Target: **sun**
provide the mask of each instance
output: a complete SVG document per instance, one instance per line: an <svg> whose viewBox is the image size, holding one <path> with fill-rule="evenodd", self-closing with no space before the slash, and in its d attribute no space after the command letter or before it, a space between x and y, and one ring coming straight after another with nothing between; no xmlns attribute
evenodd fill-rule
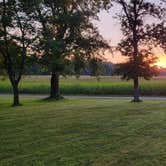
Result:
<svg viewBox="0 0 166 166"><path fill-rule="evenodd" d="M159 59L157 63L155 64L160 67L166 68L166 55L165 54L163 55L159 55Z"/></svg>
<svg viewBox="0 0 166 166"><path fill-rule="evenodd" d="M159 47L158 47L154 48L153 52L154 50L154 56L155 54L158 58L158 61L154 64L161 68L166 68L166 53L163 51L164 50Z"/></svg>
<svg viewBox="0 0 166 166"><path fill-rule="evenodd" d="M155 64L158 66L164 68L166 68L166 63L160 62L160 61Z"/></svg>

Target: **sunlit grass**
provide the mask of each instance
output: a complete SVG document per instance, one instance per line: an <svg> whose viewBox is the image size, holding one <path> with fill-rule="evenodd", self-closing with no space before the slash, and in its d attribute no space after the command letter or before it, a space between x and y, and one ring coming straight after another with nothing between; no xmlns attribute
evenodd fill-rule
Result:
<svg viewBox="0 0 166 166"><path fill-rule="evenodd" d="M61 82L60 87L61 87L61 91L63 94L86 95L128 95L132 94L133 90L133 85L132 81L126 82L128 81L122 80L118 77L101 77L100 81L97 81L97 79L93 77L79 77L81 78L77 79L74 77L68 77L66 78L61 78ZM20 85L20 92L22 93L43 94L48 94L49 92L50 84L49 86L50 78L51 77L45 76L27 76L29 77L24 77L23 80ZM142 96L143 95L150 95L159 96L166 95L166 77L156 77L150 81L146 81L142 79L141 82L140 87ZM8 80L2 81L1 79L0 84L0 93L11 93L12 91L10 84Z"/></svg>

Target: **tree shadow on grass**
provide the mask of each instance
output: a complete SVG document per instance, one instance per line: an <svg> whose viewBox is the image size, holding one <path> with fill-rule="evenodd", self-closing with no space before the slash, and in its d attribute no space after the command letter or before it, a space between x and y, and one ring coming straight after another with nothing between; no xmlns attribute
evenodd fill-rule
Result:
<svg viewBox="0 0 166 166"><path fill-rule="evenodd" d="M58 102L65 101L67 99L62 96L60 96L58 97L53 98L49 97L44 98L37 100L40 102L48 102L46 103L51 102Z"/></svg>

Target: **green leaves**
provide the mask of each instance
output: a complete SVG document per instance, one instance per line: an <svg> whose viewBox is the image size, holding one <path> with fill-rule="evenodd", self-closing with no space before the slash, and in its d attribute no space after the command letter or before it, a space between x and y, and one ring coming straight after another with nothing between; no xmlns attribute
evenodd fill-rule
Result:
<svg viewBox="0 0 166 166"><path fill-rule="evenodd" d="M96 1L83 1L85 0L77 1L73 1L69 0L65 1L55 1L49 0L51 1L44 1L41 6L37 11L38 15L37 20L42 26L40 36L40 41L38 44L39 48L42 52L42 55L40 57L40 62L44 65L48 67L48 70L53 70L53 71L64 75L67 72L66 67L68 68L69 62L71 65L71 73L76 73L76 74L80 73L83 68L87 65L91 58L94 58L95 53L97 57L97 52L101 49L109 49L107 42L103 40L102 36L99 33L96 27L92 24L91 19L97 19L97 14L100 10L108 5L108 1L106 2L100 0Z"/></svg>

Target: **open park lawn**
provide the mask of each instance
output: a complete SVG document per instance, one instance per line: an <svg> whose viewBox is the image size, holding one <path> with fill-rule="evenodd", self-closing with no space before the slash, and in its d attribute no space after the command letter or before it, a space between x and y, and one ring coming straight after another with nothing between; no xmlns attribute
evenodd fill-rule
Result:
<svg viewBox="0 0 166 166"><path fill-rule="evenodd" d="M166 101L145 101L141 103L132 103L126 100L96 99L67 99L60 101L45 101L34 99L22 99L23 106L16 108L11 107L10 104L12 103L10 98L4 99L0 98L0 166L5 166L9 165L14 166L98 166L166 166Z"/></svg>

